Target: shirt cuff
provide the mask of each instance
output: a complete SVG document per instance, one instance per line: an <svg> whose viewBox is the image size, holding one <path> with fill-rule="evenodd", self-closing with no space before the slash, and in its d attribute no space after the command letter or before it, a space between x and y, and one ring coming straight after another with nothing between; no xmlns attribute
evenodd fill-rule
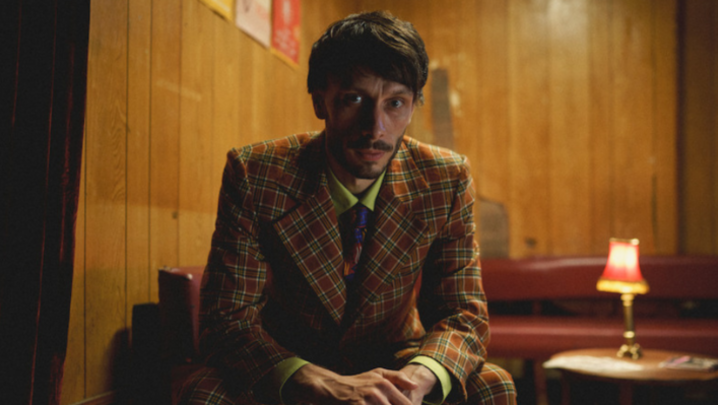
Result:
<svg viewBox="0 0 718 405"><path fill-rule="evenodd" d="M277 365L271 372L269 376L270 380L271 386L275 388L279 395L279 399L283 405L285 402L282 396L282 391L286 383L293 374L302 367L310 363L298 357L293 357L284 360Z"/></svg>
<svg viewBox="0 0 718 405"><path fill-rule="evenodd" d="M452 387L450 374L443 365L431 357L419 355L409 361L410 364L419 364L426 367L435 374L440 383L441 390L440 401L436 402L439 397L430 399L425 399L424 402L431 405L437 405L442 403L450 393Z"/></svg>

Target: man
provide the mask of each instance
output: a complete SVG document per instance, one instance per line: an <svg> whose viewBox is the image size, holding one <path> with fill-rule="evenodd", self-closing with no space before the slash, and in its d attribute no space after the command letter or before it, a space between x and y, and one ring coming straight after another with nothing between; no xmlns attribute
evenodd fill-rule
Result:
<svg viewBox="0 0 718 405"><path fill-rule="evenodd" d="M266 403L360 404L481 403L504 404L516 402L510 374L485 362L488 333L487 313L474 242L472 181L464 158L454 153L417 142L404 135L428 76L428 61L423 42L412 26L383 12L352 15L332 25L313 47L309 64L308 87L317 117L325 121L325 130L318 134L297 135L230 151L225 169L215 233L202 287L202 323L201 348L210 367L195 375L186 387L183 400L189 403Z"/></svg>

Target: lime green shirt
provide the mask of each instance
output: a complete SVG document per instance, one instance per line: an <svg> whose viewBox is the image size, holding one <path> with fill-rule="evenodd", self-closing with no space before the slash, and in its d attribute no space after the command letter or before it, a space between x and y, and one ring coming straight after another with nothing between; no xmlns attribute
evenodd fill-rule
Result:
<svg viewBox="0 0 718 405"><path fill-rule="evenodd" d="M353 194L337 179L332 170L328 168L328 186L337 217L347 211L357 203L361 203L370 210L374 211L376 200L386 172L383 172L365 192L358 196ZM452 388L450 374L439 362L428 356L417 356L408 362L411 363L420 364L430 369L436 376L440 383L441 392L435 390L423 401L428 404L439 404L443 402ZM297 357L293 357L280 362L270 375L273 386L278 387L278 391L283 404L282 391L285 384L294 373L309 362Z"/></svg>

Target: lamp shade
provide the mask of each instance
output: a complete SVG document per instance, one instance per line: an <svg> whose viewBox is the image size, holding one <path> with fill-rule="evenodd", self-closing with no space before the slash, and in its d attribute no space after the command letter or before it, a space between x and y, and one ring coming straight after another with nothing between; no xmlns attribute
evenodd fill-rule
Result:
<svg viewBox="0 0 718 405"><path fill-rule="evenodd" d="M639 256L639 243L638 239L621 239L611 238L609 246L609 255L607 264L602 275L597 284L597 289L601 291L634 294L644 294L648 292L649 288L640 271L638 256Z"/></svg>

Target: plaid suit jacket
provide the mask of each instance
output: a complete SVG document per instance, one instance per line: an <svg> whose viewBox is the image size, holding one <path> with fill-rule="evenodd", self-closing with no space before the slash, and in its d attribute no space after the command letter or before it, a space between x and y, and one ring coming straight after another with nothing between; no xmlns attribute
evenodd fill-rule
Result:
<svg viewBox="0 0 718 405"><path fill-rule="evenodd" d="M387 172L376 202L374 227L369 229L355 283L350 293L342 277L343 259L338 222L327 184L323 133L313 133L260 143L229 152L220 193L218 213L209 260L202 283L200 344L208 364L219 368L227 378L250 390L281 361L295 355L341 373L356 373L377 367L399 368L415 355L431 356L449 370L455 384L450 396L456 401L466 396L465 385L468 374L483 367L488 339L488 318L474 238L472 180L464 157L405 137Z"/></svg>

